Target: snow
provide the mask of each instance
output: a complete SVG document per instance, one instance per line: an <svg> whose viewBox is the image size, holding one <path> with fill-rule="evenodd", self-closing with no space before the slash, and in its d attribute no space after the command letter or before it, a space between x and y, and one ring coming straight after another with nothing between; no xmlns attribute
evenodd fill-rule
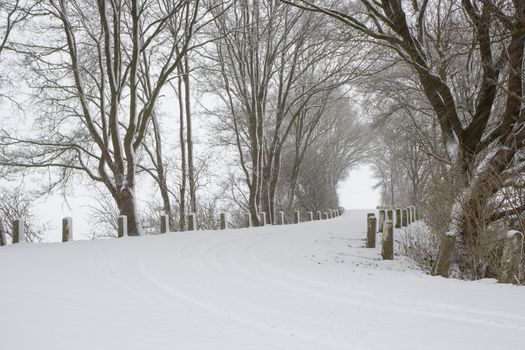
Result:
<svg viewBox="0 0 525 350"><path fill-rule="evenodd" d="M520 232L515 230L509 230L506 235L508 239L514 238L514 236L519 235L524 235Z"/></svg>
<svg viewBox="0 0 525 350"><path fill-rule="evenodd" d="M406 258L396 256L394 261L381 261L380 246L375 249L363 248L366 229L366 211L347 211L343 216L332 220L293 225L219 231L200 231L108 240L16 245L0 248L0 288L2 295L0 306L1 349L81 350L128 349L243 349L353 349L521 349L525 328L525 287L496 284L494 280L468 282L425 275Z"/></svg>

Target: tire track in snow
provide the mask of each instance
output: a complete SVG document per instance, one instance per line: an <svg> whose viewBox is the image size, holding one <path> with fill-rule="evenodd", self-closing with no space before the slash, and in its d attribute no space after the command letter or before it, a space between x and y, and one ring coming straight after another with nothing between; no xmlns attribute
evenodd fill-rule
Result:
<svg viewBox="0 0 525 350"><path fill-rule="evenodd" d="M389 297L389 302L394 302L398 305L375 305L368 302L363 303L361 299L358 303L345 296L350 292L352 297L359 296L364 296L368 299L372 298L378 301L384 301L384 296L378 296L373 293L364 291L351 286L349 286L350 290L342 288L334 288L332 285L322 284L316 281L304 278L275 266L262 259L258 258L254 250L262 244L273 238L281 236L274 234L254 241L247 245L243 250L244 254L239 261L231 261L229 266L243 272L246 278L256 278L264 283L271 284L281 288L286 288L298 294L307 294L330 302L368 308L378 310L388 310L395 313L399 312L429 317L433 317L448 321L458 321L469 323L514 330L525 331L525 326L496 322L491 320L483 320L461 316L453 316L443 313L438 313L433 310L429 311L413 309L413 306L427 307L444 311L457 311L469 313L475 317L481 316L506 318L508 322L520 321L525 325L525 318L517 316L492 312L484 312L466 308L460 308L428 303L417 302L412 300L408 303L404 300L400 298ZM257 270L255 274L253 270L244 268L246 264L245 257L249 257L256 265L266 268L270 273L264 274ZM344 292L345 297L337 296L326 296L327 287L333 291ZM294 279L295 283L288 282L290 278ZM277 274L285 278L276 278ZM290 234L297 235L294 231ZM303 283L302 287L297 283ZM231 254L230 258L235 255Z"/></svg>
<svg viewBox="0 0 525 350"><path fill-rule="evenodd" d="M232 322L240 325L243 327L256 328L262 331L271 333L286 337L293 335L295 339L299 339L309 344L313 343L317 344L315 348L321 345L323 349L340 349L340 344L333 343L325 339L321 339L297 332L297 330L283 330L277 329L266 323L255 321L252 319L231 313L225 314L224 311L203 299L194 296L184 290L155 277L147 267L147 257L143 254L139 260L139 270L144 279L153 284L168 295L176 298L211 314L218 319L222 319L227 323L231 324ZM194 259L198 255L201 257L211 255L202 253L213 251L222 246L231 246L234 242L254 239L249 235L248 237L235 238L221 241L213 244L205 249L201 246L193 244L191 245L204 250L203 252L190 252L187 245L179 253L186 255L192 253L198 253L192 255L192 262L200 261L200 263L192 264L193 273L204 277L212 271L213 264L203 264L204 259ZM273 343L272 348L278 348L289 349L289 346L282 347L283 344ZM229 277L229 280L245 284ZM305 348L303 343L300 348Z"/></svg>

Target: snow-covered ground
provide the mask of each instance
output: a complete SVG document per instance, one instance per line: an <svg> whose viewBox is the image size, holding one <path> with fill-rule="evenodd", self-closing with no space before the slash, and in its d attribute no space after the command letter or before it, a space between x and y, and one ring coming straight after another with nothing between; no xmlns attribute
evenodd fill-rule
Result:
<svg viewBox="0 0 525 350"><path fill-rule="evenodd" d="M280 227L177 233L155 236L109 240L10 246L0 248L0 349L19 350L192 349L272 349L353 349L478 349L522 349L525 330L525 287L498 285L492 280L469 282L431 277L420 272L407 259L397 256L395 261L382 261L379 249L363 249L367 211L351 211L333 220Z"/></svg>

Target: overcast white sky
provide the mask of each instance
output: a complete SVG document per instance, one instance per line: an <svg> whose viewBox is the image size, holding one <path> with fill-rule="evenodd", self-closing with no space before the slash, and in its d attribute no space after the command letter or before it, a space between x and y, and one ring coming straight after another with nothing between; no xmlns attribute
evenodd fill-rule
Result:
<svg viewBox="0 0 525 350"><path fill-rule="evenodd" d="M347 209L366 209L375 208L379 202L379 190L374 190L373 187L376 181L373 178L371 171L367 165L362 165L350 173L348 179L339 185L338 189L340 205Z"/></svg>

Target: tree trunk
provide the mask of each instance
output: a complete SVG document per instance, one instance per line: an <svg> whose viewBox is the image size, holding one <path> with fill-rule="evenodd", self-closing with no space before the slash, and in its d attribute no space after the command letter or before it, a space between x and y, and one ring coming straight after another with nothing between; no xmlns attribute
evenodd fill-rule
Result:
<svg viewBox="0 0 525 350"><path fill-rule="evenodd" d="M179 228L182 232L185 228L186 224L186 218L185 214L186 206L186 190L187 176L185 132L184 134L185 127L184 108L182 84L182 80L183 70L180 64L178 70L179 73L177 91L178 95L179 109L179 140L181 151L181 180L179 188Z"/></svg>
<svg viewBox="0 0 525 350"><path fill-rule="evenodd" d="M170 198L169 194L164 165L164 161L162 158L162 143L160 127L158 123L157 117L154 112L152 116L152 121L155 140L156 148L155 146L156 165L158 181L159 189L162 198L164 214L168 215L168 231L172 228L174 228L174 219L172 211Z"/></svg>
<svg viewBox="0 0 525 350"><path fill-rule="evenodd" d="M136 236L143 235L143 231L138 214L138 210L133 188L125 187L120 193L120 197L118 205L121 215L127 216L128 222L128 236Z"/></svg>
<svg viewBox="0 0 525 350"><path fill-rule="evenodd" d="M196 196L196 187L193 151L192 132L191 109L190 91L189 70L189 66L188 57L189 56L185 55L184 60L184 72L183 76L184 86L185 103L186 121L186 141L187 145L188 165L189 195L190 193L190 213L197 213Z"/></svg>
<svg viewBox="0 0 525 350"><path fill-rule="evenodd" d="M503 174L505 170L511 162L517 150L510 145L504 144L500 144L496 151L486 163L482 170L476 173L476 177L469 177L467 174L466 186L456 205L457 214L453 219L453 225L452 229L459 234L459 250L462 256L462 270L466 271L474 279L483 277L483 271L478 271L479 259L478 254L479 237L485 231L489 218L488 206L489 202L502 186ZM516 142L521 142L525 137L525 133L518 135L510 135L506 140L511 143Z"/></svg>

